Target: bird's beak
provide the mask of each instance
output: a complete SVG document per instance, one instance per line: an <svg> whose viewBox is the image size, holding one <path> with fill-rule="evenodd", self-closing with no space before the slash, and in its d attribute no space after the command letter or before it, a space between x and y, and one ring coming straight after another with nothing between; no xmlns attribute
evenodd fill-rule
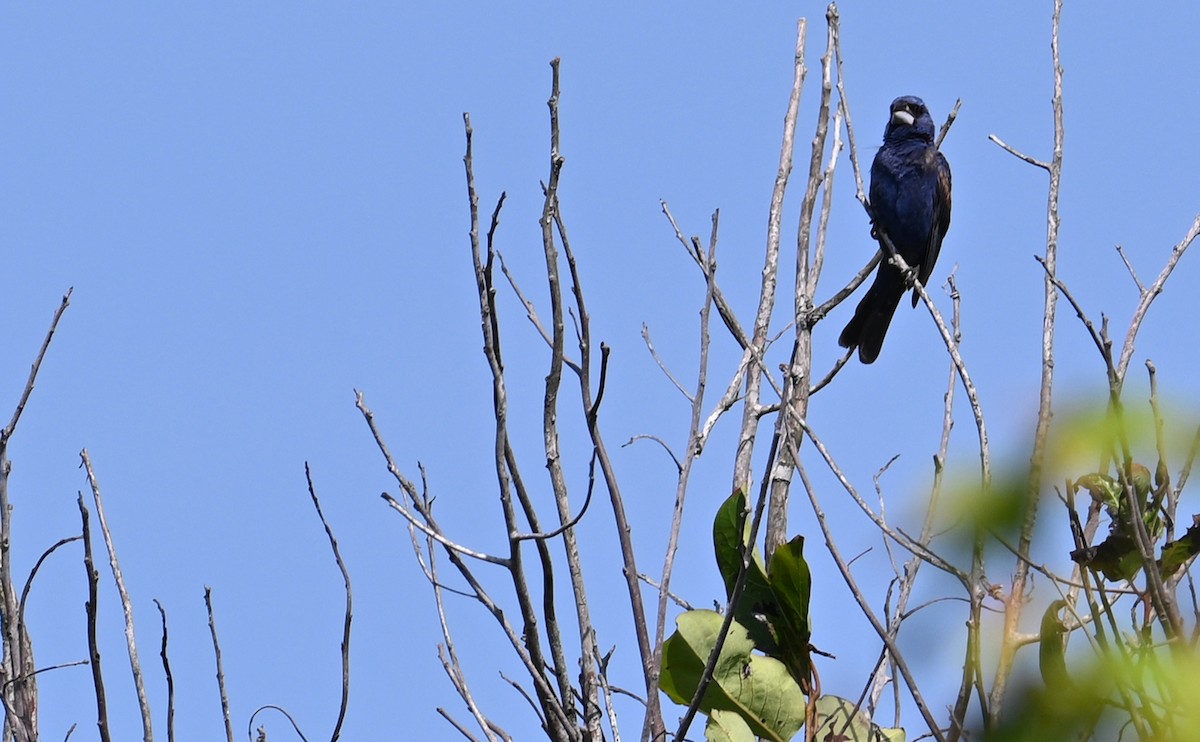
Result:
<svg viewBox="0 0 1200 742"><path fill-rule="evenodd" d="M915 120L912 114L902 109L893 112L892 117L893 124L911 126Z"/></svg>

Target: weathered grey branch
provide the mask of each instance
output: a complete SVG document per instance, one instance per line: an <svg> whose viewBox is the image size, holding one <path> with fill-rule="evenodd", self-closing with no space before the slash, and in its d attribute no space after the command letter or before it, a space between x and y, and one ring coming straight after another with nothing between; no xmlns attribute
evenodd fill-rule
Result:
<svg viewBox="0 0 1200 742"><path fill-rule="evenodd" d="M212 602L212 588L205 585L204 596L215 658L216 676L227 742L234 742L234 736L222 659L222 655L215 622L214 612ZM249 720L248 727L252 727L254 715Z"/></svg>
<svg viewBox="0 0 1200 742"><path fill-rule="evenodd" d="M117 587L124 615L125 634L131 669L142 718L144 742L152 742L153 737L151 713L136 645L132 603L125 584L115 549L115 545L107 522L99 485L87 450L83 449L80 455L92 493L98 519L109 557L111 570Z"/></svg>

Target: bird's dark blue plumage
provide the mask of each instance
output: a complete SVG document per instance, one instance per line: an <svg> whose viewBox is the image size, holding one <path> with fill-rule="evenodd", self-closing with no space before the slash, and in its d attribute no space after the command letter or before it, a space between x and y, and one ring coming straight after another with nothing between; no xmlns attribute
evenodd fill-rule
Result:
<svg viewBox="0 0 1200 742"><path fill-rule="evenodd" d="M929 278L950 222L951 200L951 177L949 164L934 144L935 125L921 98L905 96L893 101L882 147L878 151L871 167L870 202L875 236L886 233L898 253L916 272L916 278L924 285ZM907 287L902 273L888 261L886 249L885 256L870 287L856 308L854 316L841 333L838 343L845 348L857 347L860 360L868 365L877 358L890 322ZM913 307L918 298L914 292Z"/></svg>

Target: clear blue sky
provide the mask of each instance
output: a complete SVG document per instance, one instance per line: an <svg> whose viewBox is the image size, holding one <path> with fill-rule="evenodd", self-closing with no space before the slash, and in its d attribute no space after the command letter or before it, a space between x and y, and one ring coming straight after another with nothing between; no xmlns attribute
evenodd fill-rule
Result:
<svg viewBox="0 0 1200 742"><path fill-rule="evenodd" d="M476 173L485 211L509 191L499 244L531 297L546 304L537 221L547 164L549 59L562 56L563 207L585 280L596 335L614 348L602 422L611 446L647 432L683 446L687 407L651 362L638 335L643 321L677 374L692 379L702 285L658 209L665 198L688 233L707 234L710 212L720 207L723 286L745 317L755 301L798 16L810 17L809 64L797 151L807 158L824 44L823 3L571 7L543 2L525 5L203 3L195 6L8 4L0 13L1 412L7 420L61 293L76 290L12 446L15 574L22 575L46 546L78 531L79 449L91 452L130 589L159 737L165 738L165 688L158 663L157 597L168 610L181 739L218 739L222 731L202 590L212 585L237 734L253 709L268 702L289 708L311 740L329 735L338 707L342 585L304 488L307 459L355 583L352 698L345 740L451 738L434 706L468 718L436 660L437 617L400 520L378 497L392 485L352 399L362 389L403 467L426 464L443 522L458 540L493 549L503 538L490 455L489 389L469 260L461 114L471 112L476 133ZM963 352L981 390L999 464L1023 463L1036 402L1041 305L1046 176L987 142L989 132L1041 159L1051 154L1050 3L942 3L847 5L842 8L846 82L863 161L873 156L893 96L920 94L940 122L960 96L963 110L944 148L954 171L954 219L932 284L956 266L965 320ZM1195 4L1070 3L1062 18L1067 120L1060 271L1097 320L1103 310L1121 338L1137 295L1112 245L1121 243L1147 283L1200 210ZM902 457L882 482L892 516L915 530L938 438L948 361L926 313L902 307L877 364L851 367L813 401L811 421L863 490L893 453ZM1130 400L1145 398L1143 358L1157 362L1173 425L1195 425L1199 256L1188 255L1151 313L1131 373ZM878 647L821 551L810 513L797 501L790 530L808 535L814 572L814 642L840 659L820 664L826 691L855 696ZM39 666L85 659L83 569L74 546L47 562L28 607ZM537 722L495 671L520 672L479 606L453 600L451 614L481 705L520 740L534 737ZM676 589L700 606L719 596L707 522L730 482L732 418L707 452L695 480ZM670 463L651 445L614 449L645 570L658 571L674 488ZM581 528L603 647L618 645L619 685L639 686L608 513L596 506ZM822 297L841 285L874 251L846 161L840 166ZM41 675L43 735L95 739L90 673L82 666ZM101 631L114 739L141 734L114 589L103 570ZM1098 356L1063 304L1057 399L1094 402L1104 380ZM547 354L510 295L502 297L514 403L536 402ZM957 673L958 649L939 654L945 632L961 627L961 607L951 603L915 621L906 639L925 674ZM824 476L820 481L847 554L875 548L856 568L887 577L879 540ZM540 411L514 421L529 476L539 476ZM816 330L816 366L828 367L851 306L843 306ZM713 387L724 386L738 361L732 341L714 326ZM970 474L974 431L964 409L957 426L953 467ZM574 448L565 462L576 486L585 480L587 450ZM800 191L792 192L784 244L793 238ZM266 716L272 740L289 738L278 718ZM998 559L992 579L1005 581L1012 566ZM637 710L622 706L630 735Z"/></svg>

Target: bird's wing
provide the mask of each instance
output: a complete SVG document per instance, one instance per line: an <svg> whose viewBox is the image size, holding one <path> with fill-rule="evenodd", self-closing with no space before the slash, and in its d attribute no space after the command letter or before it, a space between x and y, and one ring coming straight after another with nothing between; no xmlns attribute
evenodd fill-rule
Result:
<svg viewBox="0 0 1200 742"><path fill-rule="evenodd" d="M949 227L951 212L951 172L947 161L941 153L936 152L936 177L929 244L925 259L921 264L918 277L922 285L926 284L940 251L943 239Z"/></svg>

